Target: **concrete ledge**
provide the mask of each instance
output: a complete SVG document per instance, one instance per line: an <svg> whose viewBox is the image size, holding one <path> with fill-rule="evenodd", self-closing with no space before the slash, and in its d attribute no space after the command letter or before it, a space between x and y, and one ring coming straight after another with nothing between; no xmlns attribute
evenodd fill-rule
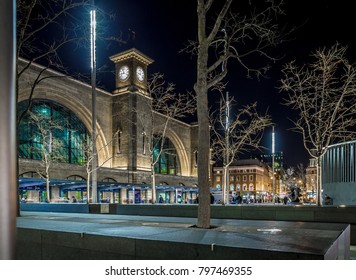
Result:
<svg viewBox="0 0 356 280"><path fill-rule="evenodd" d="M293 221L316 222L341 223L351 224L351 236L350 241L351 245L356 245L356 206L348 206L344 207L334 206L325 206L321 207L305 205L292 206L276 205L231 205L227 206L217 205L212 205L211 210L211 218L228 219L259 220ZM193 218L197 217L197 205L182 205L158 204L154 205L146 204L77 204L73 203L69 204L52 203L48 204L26 203L21 205L21 211L28 211L53 212L90 213L104 213L124 215L156 216L177 217L186 217Z"/></svg>
<svg viewBox="0 0 356 280"><path fill-rule="evenodd" d="M81 203L21 203L20 206L21 211L25 211L46 212L54 212L73 213L89 213L89 205Z"/></svg>
<svg viewBox="0 0 356 280"><path fill-rule="evenodd" d="M19 219L17 230L17 246L16 253L17 259L26 260L119 260L123 259L188 260L224 260L228 259L239 260L313 260L350 259L350 248L349 244L350 226L343 224L284 222L268 221L220 220L219 228L206 230L177 225L181 223L189 223L188 219L180 218L172 228L160 216L154 224L151 216L148 220L142 219L113 217L98 215L70 215L66 216L51 212L49 216L41 215L41 219L30 215ZM269 229L274 228L279 229L278 233L261 232L260 229Z"/></svg>
<svg viewBox="0 0 356 280"><path fill-rule="evenodd" d="M351 232L350 243L356 246L356 206L339 207L337 206L325 206L321 207L305 205L292 206L278 205L231 205L227 206L217 205L212 205L211 210L211 218L230 219L255 220L295 221L312 222L343 223L351 225ZM109 211L112 214L132 215L153 216L157 215L161 216L182 217L197 217L197 205L147 205L143 204L137 205L125 205L111 204Z"/></svg>

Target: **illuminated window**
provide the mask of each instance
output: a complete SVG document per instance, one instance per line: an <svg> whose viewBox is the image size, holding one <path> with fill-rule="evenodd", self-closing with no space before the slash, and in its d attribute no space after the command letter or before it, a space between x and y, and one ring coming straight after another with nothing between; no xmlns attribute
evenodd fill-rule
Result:
<svg viewBox="0 0 356 280"><path fill-rule="evenodd" d="M49 142L48 147L50 153L55 153L62 163L63 162L81 165L85 164L87 155L86 149L91 139L87 129L78 117L68 109L55 102L41 99L34 99L30 110L37 118L44 120L51 120L51 122L59 124L57 127L50 127L49 132L51 141ZM41 149L43 149L44 145L43 137L34 121L27 113L20 123L18 132L19 144L18 150L20 158L39 160L42 159ZM18 104L19 114L23 112L29 101L23 101ZM52 143L58 143L54 148Z"/></svg>
<svg viewBox="0 0 356 280"><path fill-rule="evenodd" d="M156 163L154 166L155 173L160 174L176 175L180 175L180 165L178 156L175 148L172 142L167 138L163 139L164 142L162 146L160 142L162 139L158 137L156 137L153 154L153 158Z"/></svg>

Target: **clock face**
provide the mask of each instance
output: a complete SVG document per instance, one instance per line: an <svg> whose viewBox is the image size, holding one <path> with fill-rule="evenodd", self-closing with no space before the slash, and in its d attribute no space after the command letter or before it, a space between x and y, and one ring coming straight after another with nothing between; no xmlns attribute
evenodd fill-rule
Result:
<svg viewBox="0 0 356 280"><path fill-rule="evenodd" d="M145 81L144 80L144 71L142 67L138 66L136 69L136 73L137 79L141 82Z"/></svg>
<svg viewBox="0 0 356 280"><path fill-rule="evenodd" d="M119 70L119 78L122 80L126 80L129 76L129 69L127 65L122 66Z"/></svg>

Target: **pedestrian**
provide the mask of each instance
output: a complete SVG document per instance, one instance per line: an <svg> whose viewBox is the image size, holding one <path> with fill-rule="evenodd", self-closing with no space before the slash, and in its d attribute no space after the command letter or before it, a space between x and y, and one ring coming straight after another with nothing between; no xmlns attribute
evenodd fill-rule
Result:
<svg viewBox="0 0 356 280"><path fill-rule="evenodd" d="M213 197L212 193L210 193L210 204L214 204L215 200L214 195Z"/></svg>
<svg viewBox="0 0 356 280"><path fill-rule="evenodd" d="M284 205L287 205L288 201L288 197L286 196L284 196L283 201Z"/></svg>

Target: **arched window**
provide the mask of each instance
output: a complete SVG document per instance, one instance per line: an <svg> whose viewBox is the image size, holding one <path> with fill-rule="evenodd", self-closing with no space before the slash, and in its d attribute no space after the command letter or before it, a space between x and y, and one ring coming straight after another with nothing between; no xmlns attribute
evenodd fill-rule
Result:
<svg viewBox="0 0 356 280"><path fill-rule="evenodd" d="M162 146L160 142L161 141L163 140L159 138L155 138L157 139L155 142L153 156L154 161L158 160L157 161L155 165L154 164L155 173L160 174L176 175L180 175L181 172L179 159L175 148L173 144L168 138L164 138L164 142Z"/></svg>
<svg viewBox="0 0 356 280"><path fill-rule="evenodd" d="M23 118L19 126L18 138L19 138L19 158L42 160L41 149L46 148L51 153L56 153L61 162L83 165L86 161L87 152L91 138L86 128L79 118L70 110L55 102L42 99L35 99L30 109L35 119L28 114ZM47 125L49 141L44 141L45 136L43 135L35 122L42 121L44 126ZM27 100L19 103L19 115L23 112L28 103ZM49 121L52 125L48 125Z"/></svg>
<svg viewBox="0 0 356 280"><path fill-rule="evenodd" d="M65 179L70 180L81 181L85 181L87 180L83 177L79 175L72 175L70 176L69 176Z"/></svg>
<svg viewBox="0 0 356 280"><path fill-rule="evenodd" d="M30 172L26 172L19 175L19 177L28 178L42 178L40 174L38 172L34 171L28 171Z"/></svg>
<svg viewBox="0 0 356 280"><path fill-rule="evenodd" d="M107 177L103 179L102 178L101 182L110 182L117 183L117 179L116 181L115 179L110 177Z"/></svg>

